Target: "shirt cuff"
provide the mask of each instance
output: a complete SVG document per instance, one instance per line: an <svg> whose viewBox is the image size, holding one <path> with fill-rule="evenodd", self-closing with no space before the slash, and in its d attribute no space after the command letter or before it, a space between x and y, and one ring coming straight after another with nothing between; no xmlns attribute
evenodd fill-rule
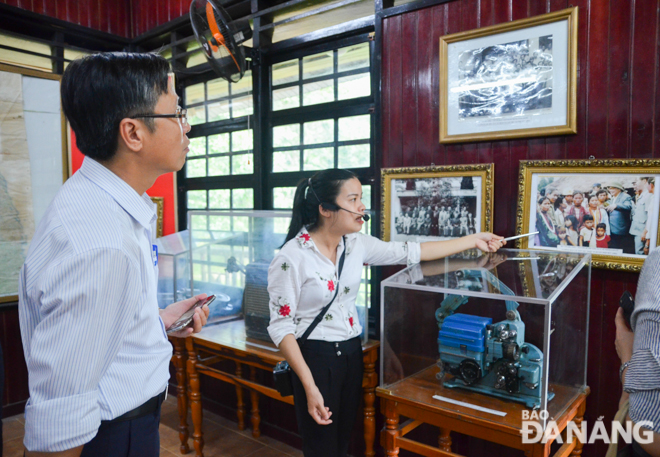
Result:
<svg viewBox="0 0 660 457"><path fill-rule="evenodd" d="M29 451L44 452L58 452L84 445L93 439L96 435L101 422L100 411L98 404L98 391L94 391L83 394L43 401L35 405L28 402L25 409L25 430L24 445Z"/></svg>
<svg viewBox="0 0 660 457"><path fill-rule="evenodd" d="M649 429L656 433L660 433L660 390L652 390L648 391L631 393L629 397L629 416L632 421ZM643 425L639 423L644 422Z"/></svg>
<svg viewBox="0 0 660 457"><path fill-rule="evenodd" d="M660 364L649 349L641 349L634 351L626 373L624 391L631 393L641 391L660 390Z"/></svg>
<svg viewBox="0 0 660 457"><path fill-rule="evenodd" d="M281 323L282 325L276 325L270 324L267 328L269 335L276 346L278 347L285 336L289 334L293 334L295 336L296 329L294 324L289 325L289 323Z"/></svg>
<svg viewBox="0 0 660 457"><path fill-rule="evenodd" d="M407 242L407 250L408 254L407 259L407 264L408 266L420 263L421 257L421 244L417 242Z"/></svg>

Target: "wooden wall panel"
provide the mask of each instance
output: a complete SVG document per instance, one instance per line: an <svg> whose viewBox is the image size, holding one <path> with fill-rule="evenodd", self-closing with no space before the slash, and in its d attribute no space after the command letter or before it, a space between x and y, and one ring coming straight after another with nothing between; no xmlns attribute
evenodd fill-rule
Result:
<svg viewBox="0 0 660 457"><path fill-rule="evenodd" d="M495 163L494 231L504 235L513 235L515 227L519 161L536 159L637 158L657 158L660 138L660 96L658 89L658 0L619 1L613 0L458 0L385 19L383 26L382 73L383 167L442 165L466 163ZM577 107L578 135L447 145L439 145L438 66L439 39L442 35L533 16L573 6L579 6L578 85ZM593 269L592 276L588 380L592 393L588 401L587 421L591 425L601 415L608 424L616 411L621 387L617 381L619 361L614 348L615 327L613 322L621 292L636 289L637 274ZM603 443L585 446L584 456L605 455Z"/></svg>
<svg viewBox="0 0 660 457"><path fill-rule="evenodd" d="M32 12L49 16L65 21L128 38L133 38L150 30L157 26L168 22L188 13L190 1L186 0L0 0L1 3L21 8Z"/></svg>

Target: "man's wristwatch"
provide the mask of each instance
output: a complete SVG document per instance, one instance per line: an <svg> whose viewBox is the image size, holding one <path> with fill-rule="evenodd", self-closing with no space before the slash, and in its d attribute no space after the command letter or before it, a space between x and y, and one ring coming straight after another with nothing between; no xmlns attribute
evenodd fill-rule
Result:
<svg viewBox="0 0 660 457"><path fill-rule="evenodd" d="M630 365L631 361L630 360L626 362L621 364L619 371L619 374L620 380L623 384L623 380L622 378L624 370Z"/></svg>

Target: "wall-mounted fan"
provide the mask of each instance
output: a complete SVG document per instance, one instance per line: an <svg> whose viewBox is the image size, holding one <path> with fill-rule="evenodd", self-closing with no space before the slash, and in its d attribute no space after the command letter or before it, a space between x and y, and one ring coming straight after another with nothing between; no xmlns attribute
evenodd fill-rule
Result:
<svg viewBox="0 0 660 457"><path fill-rule="evenodd" d="M238 82L243 76L246 69L245 49L241 44L252 38L252 32L248 21L238 22L232 22L231 18L217 0L192 0L190 8L190 17L193 30L198 41L202 47L209 63L216 73L223 78L231 82Z"/></svg>

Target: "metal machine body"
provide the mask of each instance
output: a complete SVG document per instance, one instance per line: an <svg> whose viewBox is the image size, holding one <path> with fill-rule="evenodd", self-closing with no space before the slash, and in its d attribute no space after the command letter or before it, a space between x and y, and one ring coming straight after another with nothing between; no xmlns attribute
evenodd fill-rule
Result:
<svg viewBox="0 0 660 457"><path fill-rule="evenodd" d="M440 359L437 363L441 369L437 379L443 380L446 373L452 374L452 378L443 382L444 387L453 388L457 387L523 403L529 408L540 408L542 387L543 353L539 348L525 341L525 325L516 309L517 303L507 302L506 320L493 324L492 319L454 312L458 307L467 302L467 297L450 295L443 301L441 307L435 312L439 327L438 344ZM554 393L548 392L548 401L554 397Z"/></svg>

